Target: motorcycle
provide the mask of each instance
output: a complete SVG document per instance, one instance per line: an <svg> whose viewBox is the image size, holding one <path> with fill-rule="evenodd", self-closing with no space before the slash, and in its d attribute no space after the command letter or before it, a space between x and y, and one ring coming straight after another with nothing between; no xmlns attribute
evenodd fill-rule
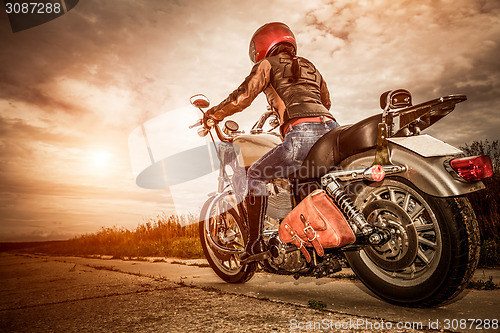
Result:
<svg viewBox="0 0 500 333"><path fill-rule="evenodd" d="M398 89L382 93L380 104L383 112L351 125L341 126L327 133L314 144L300 170L285 179L275 179L267 184L268 198L263 235L272 255L258 262L240 263L239 256L244 251L248 236L244 202L245 188L245 170L260 157L282 141L281 135L275 130L280 125L276 113L268 107L247 135L240 130L237 123L231 120L226 121L223 127L209 119L205 125L201 120L190 128L200 126L197 133L202 137L210 134L220 165L217 192L213 193L202 207L199 230L203 249L210 266L218 276L228 283L243 283L250 280L259 267L269 273L292 275L296 278L303 276L327 277L345 267L350 267L362 283L376 295L385 301L402 306L417 307L439 306L451 302L466 287L479 261L480 239L478 224L473 210L465 194L485 188L481 180L492 175L492 165L488 156L456 157L461 151L452 146L420 132L451 112L457 104L468 99L463 95L449 95L412 106L411 95L407 90ZM338 248L325 249L321 257L312 246L304 247L312 260L306 260L302 249L293 244L281 242L278 228L287 215L309 194L318 189L324 190L344 215L355 236L355 242ZM191 104L202 111L210 105L207 97L200 94L191 97ZM262 130L268 119L271 130ZM216 132L219 142L215 140L212 132Z"/></svg>

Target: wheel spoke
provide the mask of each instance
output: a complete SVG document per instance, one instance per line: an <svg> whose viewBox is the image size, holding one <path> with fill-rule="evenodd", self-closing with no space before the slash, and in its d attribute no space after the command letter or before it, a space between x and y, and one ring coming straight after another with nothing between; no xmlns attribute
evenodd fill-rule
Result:
<svg viewBox="0 0 500 333"><path fill-rule="evenodd" d="M437 244L427 239L420 236L419 238L418 236L419 243L423 244L430 247L434 249L437 247Z"/></svg>
<svg viewBox="0 0 500 333"><path fill-rule="evenodd" d="M407 193L404 199L403 203L403 207L402 207L405 212L408 212L409 202L410 204L410 199L411 197L409 193Z"/></svg>
<svg viewBox="0 0 500 333"><path fill-rule="evenodd" d="M392 251L381 247L372 253L368 253L368 258L362 258L371 269L385 281L391 284L405 286L412 285L414 280L417 284L435 274L437 269L443 248L441 232L437 217L429 200L411 186L397 181L389 179L379 186L369 190L361 197L354 202L365 209L374 201L381 200L387 201L383 206L374 205L362 212L372 218L376 225L380 225L382 219L387 226L396 226L401 227L398 238L406 235L408 239L401 238L401 252ZM384 206L387 212L384 216L374 215L375 209L379 209ZM390 206L394 202L398 207Z"/></svg>
<svg viewBox="0 0 500 333"><path fill-rule="evenodd" d="M417 217L421 215L425 209L424 205L423 207L422 205L419 209L414 211L410 216L411 220L414 221Z"/></svg>
<svg viewBox="0 0 500 333"><path fill-rule="evenodd" d="M394 189L390 188L389 189L390 200L396 203L397 203L396 193L395 193Z"/></svg>
<svg viewBox="0 0 500 333"><path fill-rule="evenodd" d="M435 230L435 226L432 224L420 224L418 225L414 224L416 229L419 233L427 231Z"/></svg>
<svg viewBox="0 0 500 333"><path fill-rule="evenodd" d="M238 211L229 205L224 200L220 200L217 204L213 206L208 230L203 227L205 242L208 248L208 255L212 261L211 265L214 269L226 275L231 276L239 274L242 267L239 261L238 254L233 253L235 250L239 252L244 248L244 243L242 235L241 224L239 218ZM233 252L228 254L224 251Z"/></svg>
<svg viewBox="0 0 500 333"><path fill-rule="evenodd" d="M232 256L237 267L238 265L239 267L240 261L239 263L239 258L236 254Z"/></svg>
<svg viewBox="0 0 500 333"><path fill-rule="evenodd" d="M419 249L417 253L417 257L423 261L426 266L430 263L430 260L429 259L421 249Z"/></svg>

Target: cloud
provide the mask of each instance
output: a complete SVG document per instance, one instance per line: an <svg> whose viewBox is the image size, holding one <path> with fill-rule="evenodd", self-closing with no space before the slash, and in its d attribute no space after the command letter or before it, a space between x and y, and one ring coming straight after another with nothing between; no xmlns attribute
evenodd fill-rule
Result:
<svg viewBox="0 0 500 333"><path fill-rule="evenodd" d="M326 2L308 12L304 18L305 28L298 33L304 49L310 50L311 57L322 70L332 92L334 110L342 122L355 122L366 116L378 112L378 96L384 91L400 87L409 89L414 94L414 101L418 103L444 95L457 93L466 94L470 100L456 108L461 111L461 123L458 119L448 118L442 122L449 122L454 125L442 127L444 138L451 135L453 144L461 144L477 137L499 137L492 129L500 125L499 117L492 117L494 110L485 110L485 106L494 107L499 104L500 70L497 58L500 51L500 26L498 22L500 3L492 1L463 1L452 3L448 1L406 1L402 2L380 1L342 1ZM465 131L470 135L456 135L452 128L464 127L463 117L466 113L468 119L478 120L468 124L477 127ZM481 126L484 119L489 117L491 126Z"/></svg>
<svg viewBox="0 0 500 333"><path fill-rule="evenodd" d="M128 159L127 139L132 130L147 120L187 105L190 95L205 93L215 105L237 87L249 73L251 66L248 56L249 38L259 26L269 21L283 21L290 25L298 40L300 54L310 59L320 69L331 91L334 114L341 124L353 123L380 111L378 104L380 94L389 89L406 88L412 92L416 103L453 93L467 94L469 100L458 105L455 111L427 131L456 146L481 138L497 139L500 122L498 106L500 101L499 85L500 2L491 0L414 1L366 0L362 1L284 0L274 1L260 0L235 3L226 0L212 1L107 1L83 0L67 14L46 24L14 34L10 30L6 15L0 15L0 78L0 151L2 158L0 181L4 184L0 209L11 218L10 225L14 228L17 213L23 215L24 222L35 221L38 233L51 220L50 213L39 201L54 211L53 220L61 220L69 230L83 230L86 217L94 223L116 221L115 214L123 208L136 218L133 209L144 213L157 207L171 209L163 193L146 193L135 187ZM232 117L247 131L266 106L265 98L260 96L249 109ZM89 165L89 155L103 150L114 157L109 166L101 170ZM179 128L174 138L181 140L192 133Z"/></svg>
<svg viewBox="0 0 500 333"><path fill-rule="evenodd" d="M2 179L2 187L0 191L0 241L29 241L53 239L65 239L84 233L96 231L103 226L136 227L145 217L154 217L162 212L172 211L172 204L167 199L165 194L157 191L146 190L138 191L132 179L129 179L129 186L119 188L109 187L106 183L99 186L63 183L25 177L13 177L9 179Z"/></svg>

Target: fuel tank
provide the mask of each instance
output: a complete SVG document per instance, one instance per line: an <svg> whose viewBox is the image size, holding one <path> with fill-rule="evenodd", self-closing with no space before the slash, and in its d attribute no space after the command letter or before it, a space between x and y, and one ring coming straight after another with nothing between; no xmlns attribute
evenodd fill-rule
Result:
<svg viewBox="0 0 500 333"><path fill-rule="evenodd" d="M282 142L281 138L274 134L260 133L262 134L241 135L234 139L233 144L237 153L240 164L246 167L250 166L261 157L270 150Z"/></svg>

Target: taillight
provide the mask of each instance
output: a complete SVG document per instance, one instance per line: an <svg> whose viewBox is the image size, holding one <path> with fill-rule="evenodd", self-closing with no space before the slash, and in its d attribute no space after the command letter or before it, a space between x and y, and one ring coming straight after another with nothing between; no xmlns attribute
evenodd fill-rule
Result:
<svg viewBox="0 0 500 333"><path fill-rule="evenodd" d="M459 176L468 181L475 181L490 177L493 175L493 167L491 161L489 157L485 155L481 156L478 156L454 159L450 161L450 165L452 168Z"/></svg>

